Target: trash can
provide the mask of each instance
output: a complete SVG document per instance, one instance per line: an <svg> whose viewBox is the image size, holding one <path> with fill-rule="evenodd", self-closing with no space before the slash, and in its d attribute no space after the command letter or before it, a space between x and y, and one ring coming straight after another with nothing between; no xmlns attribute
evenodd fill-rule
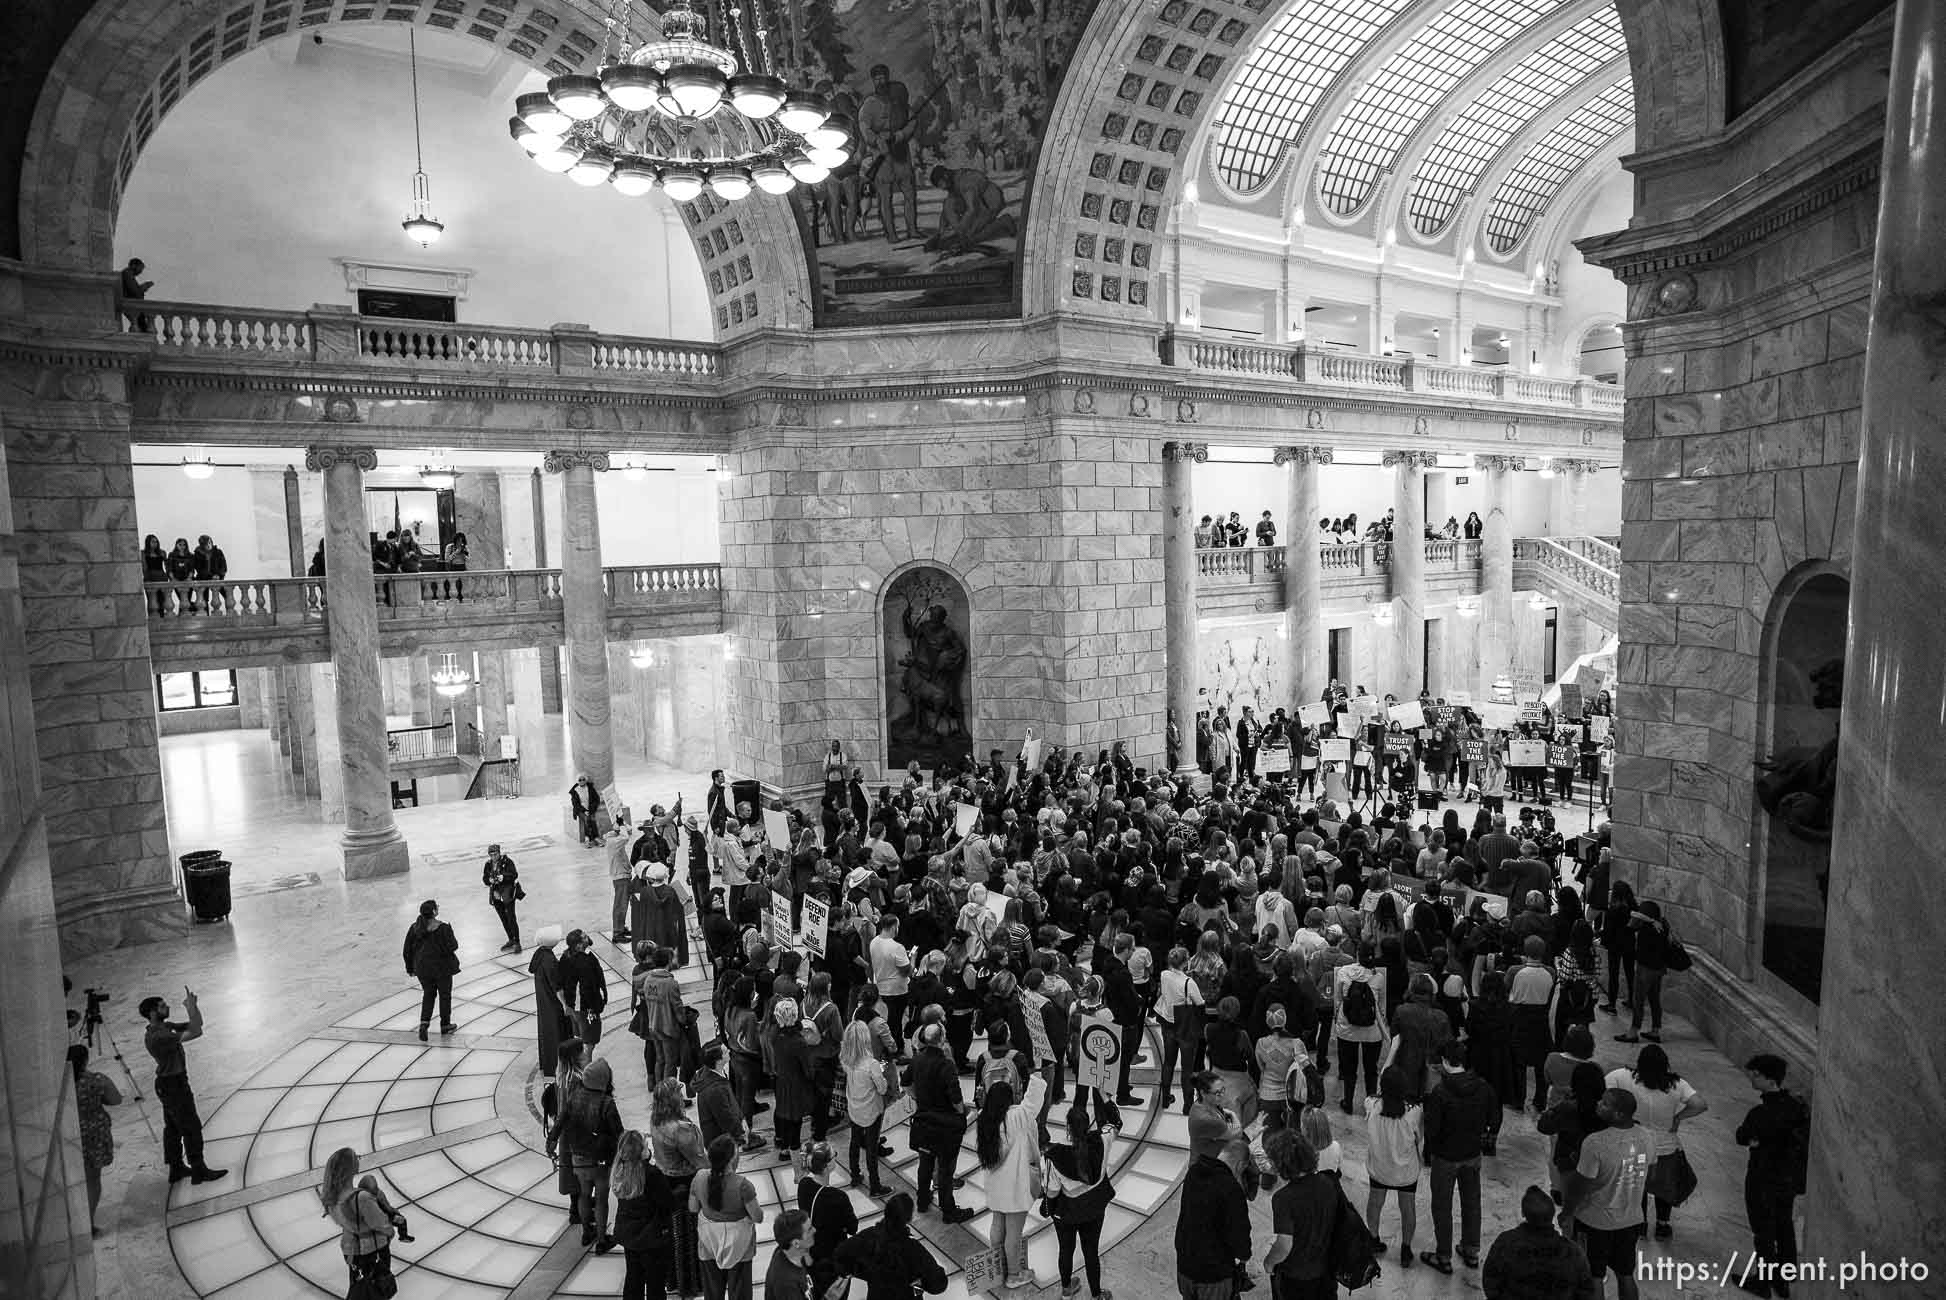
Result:
<svg viewBox="0 0 1946 1300"><path fill-rule="evenodd" d="M743 805L748 804L757 823L762 824L761 814L764 807L761 782L753 779L743 779L732 782L731 787L732 795L731 814L740 816L740 810Z"/></svg>
<svg viewBox="0 0 1946 1300"><path fill-rule="evenodd" d="M185 896L198 923L211 923L225 920L231 912L231 863L221 858L220 852L205 852L182 857Z"/></svg>

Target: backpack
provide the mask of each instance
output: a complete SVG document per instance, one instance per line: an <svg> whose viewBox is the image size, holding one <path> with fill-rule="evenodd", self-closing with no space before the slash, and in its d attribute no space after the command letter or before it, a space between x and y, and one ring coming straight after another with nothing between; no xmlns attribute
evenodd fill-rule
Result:
<svg viewBox="0 0 1946 1300"><path fill-rule="evenodd" d="M996 1082L1006 1081L1013 1090L1016 1102L1024 1098L1019 1070L1015 1062L1015 1053L1011 1052L1006 1058L998 1058L990 1055L982 1058L979 1068L977 1091L981 1099Z"/></svg>
<svg viewBox="0 0 1946 1300"><path fill-rule="evenodd" d="M1359 1028L1376 1026L1378 1017L1375 996L1368 980L1353 979L1349 983L1343 999L1342 1013L1346 1024Z"/></svg>
<svg viewBox="0 0 1946 1300"><path fill-rule="evenodd" d="M1326 1098L1323 1076L1313 1061L1306 1055L1301 1054L1293 1062L1287 1074L1287 1098L1294 1100L1302 1092L1306 1106L1316 1107L1324 1105Z"/></svg>
<svg viewBox="0 0 1946 1300"><path fill-rule="evenodd" d="M1594 989L1585 979L1576 979L1563 982L1560 995L1561 1004L1571 1016L1579 1016L1583 1013L1592 1011L1595 1000Z"/></svg>
<svg viewBox="0 0 1946 1300"><path fill-rule="evenodd" d="M1377 1258L1378 1239L1373 1235L1355 1208L1340 1189L1338 1212L1334 1219L1329 1242L1330 1273L1344 1289L1354 1291L1369 1285L1380 1276L1380 1268Z"/></svg>

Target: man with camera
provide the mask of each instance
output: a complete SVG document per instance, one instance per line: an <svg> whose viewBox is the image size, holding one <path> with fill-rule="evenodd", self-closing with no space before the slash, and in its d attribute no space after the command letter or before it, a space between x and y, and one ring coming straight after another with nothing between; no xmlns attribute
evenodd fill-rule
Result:
<svg viewBox="0 0 1946 1300"><path fill-rule="evenodd" d="M229 1171L209 1168L204 1161L202 1127L187 1075L183 1044L203 1035L203 1024L196 996L185 986L183 1004L188 1018L186 1022L169 1022L169 1004L159 996L146 997L137 1009L147 1023L145 1046L156 1062L155 1095L164 1113L163 1150L171 1184L186 1178L197 1184L220 1180Z"/></svg>

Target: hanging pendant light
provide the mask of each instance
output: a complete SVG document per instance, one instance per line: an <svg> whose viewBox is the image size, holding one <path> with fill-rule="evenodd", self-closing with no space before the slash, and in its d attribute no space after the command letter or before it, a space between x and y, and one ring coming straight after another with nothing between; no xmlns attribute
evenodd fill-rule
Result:
<svg viewBox="0 0 1946 1300"><path fill-rule="evenodd" d="M423 247L430 247L443 234L444 226L431 213L428 178L424 170L416 66L416 29L409 25L408 29L415 142L416 171L413 178L411 211L401 224L405 233Z"/></svg>
<svg viewBox="0 0 1946 1300"><path fill-rule="evenodd" d="M441 664L430 674L431 682L437 693L446 698L454 698L465 693L473 684L472 674L458 663L456 654L449 652L442 654Z"/></svg>

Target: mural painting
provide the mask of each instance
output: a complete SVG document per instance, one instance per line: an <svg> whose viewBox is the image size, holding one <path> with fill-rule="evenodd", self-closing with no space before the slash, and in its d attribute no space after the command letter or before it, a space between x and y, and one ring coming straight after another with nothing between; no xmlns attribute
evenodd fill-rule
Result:
<svg viewBox="0 0 1946 1300"><path fill-rule="evenodd" d="M948 761L965 764L972 753L970 692L969 607L964 589L948 572L932 567L919 567L899 575L887 590L882 614L885 649L885 688L889 767L897 770L915 761L928 770Z"/></svg>
<svg viewBox="0 0 1946 1300"><path fill-rule="evenodd" d="M817 292L816 319L821 326L1006 316L1019 308L1020 238L1041 140L1069 58L1095 0L808 0L775 29L783 33L786 76L830 95L838 110L857 122L857 147L850 161L822 183L792 193Z"/></svg>

